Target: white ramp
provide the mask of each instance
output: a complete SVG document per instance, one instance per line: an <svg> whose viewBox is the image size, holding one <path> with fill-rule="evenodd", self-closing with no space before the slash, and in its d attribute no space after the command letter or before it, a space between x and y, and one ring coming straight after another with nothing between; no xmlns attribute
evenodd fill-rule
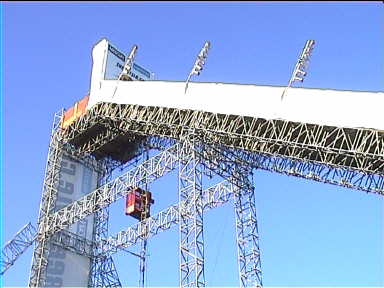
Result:
<svg viewBox="0 0 384 288"><path fill-rule="evenodd" d="M131 81L127 82L112 80L100 80L98 88L91 91L88 108L99 102L108 102L120 104L134 104L148 106L168 107L182 109L187 109L268 119L282 119L290 121L340 127L363 128L370 128L384 131L384 118L383 114L384 92L364 92L323 89L291 88L282 101L280 97L285 87L247 85L216 83L190 83L186 94L184 94L185 82L159 81Z"/></svg>
<svg viewBox="0 0 384 288"><path fill-rule="evenodd" d="M184 93L185 83L172 81L128 81L106 80L113 70L117 76L116 69L124 64L121 60L110 57L109 45L108 40L104 39L93 47L93 64L91 80L90 99L88 108L99 102L105 102L123 104L130 104L187 109L268 119L282 119L290 121L340 127L361 128L370 128L384 131L384 119L383 115L384 99L384 92L367 92L324 89L290 88L282 101L281 96L285 87L248 85L221 83L202 83L190 82L186 95ZM116 60L106 61L110 58Z"/></svg>

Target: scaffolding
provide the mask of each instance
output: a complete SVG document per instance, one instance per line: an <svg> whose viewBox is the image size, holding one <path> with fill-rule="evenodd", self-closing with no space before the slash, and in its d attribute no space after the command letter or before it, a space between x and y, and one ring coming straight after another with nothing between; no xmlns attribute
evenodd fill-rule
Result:
<svg viewBox="0 0 384 288"><path fill-rule="evenodd" d="M2 275L14 264L18 257L20 257L33 243L36 236L36 228L30 223L23 226L21 230L17 232L13 239L7 242L4 246L3 251L2 249L1 268L0 275Z"/></svg>
<svg viewBox="0 0 384 288"><path fill-rule="evenodd" d="M61 113L55 115L50 144L29 286L34 287L54 286L53 280L46 277L48 245L56 245L90 258L92 263L88 285L92 287L122 287L111 255L140 242L144 245L149 238L174 226L179 226L180 248L180 287L204 287L204 212L232 200L236 217L235 222L238 253L239 287L262 287L261 261L253 179L253 169L261 169L384 195L384 132L376 130L361 128L347 128L265 119L188 110L107 103L98 103L64 130L60 126ZM156 215L146 218L113 236L108 235L109 205L126 196L132 187L139 187L145 190L151 183L177 169L178 171L179 202ZM59 209L55 209L60 165L63 155L69 155L98 172L100 176L98 186L95 190ZM94 227L92 241L71 234L64 229L92 214L97 215ZM213 173L217 175L224 181L206 189L203 181ZM112 180L112 170L127 165L131 168ZM158 154L147 159L137 160L149 149L158 149ZM145 270L145 245L140 254L140 272Z"/></svg>

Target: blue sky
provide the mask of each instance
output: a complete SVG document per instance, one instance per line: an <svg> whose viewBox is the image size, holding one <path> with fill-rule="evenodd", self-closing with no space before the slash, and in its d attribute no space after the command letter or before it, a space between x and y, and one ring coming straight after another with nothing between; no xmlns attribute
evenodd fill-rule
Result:
<svg viewBox="0 0 384 288"><path fill-rule="evenodd" d="M309 72L302 86L306 87L377 91L384 91L384 4L380 2L359 2L275 2L207 2L193 3L189 2L77 3L2 3L3 9L2 30L3 34L2 89L4 107L2 113L4 123L3 144L3 207L4 241L8 240L27 222L35 223L37 218L53 113L85 96L89 89L92 46L104 36L127 54L134 43L139 45L137 62L155 72L158 80L185 80L204 41L211 40L211 46L206 67L196 81L248 83L266 85L286 85L298 55L307 39L314 39L316 43L309 68ZM378 196L348 189L265 172L258 170L255 174L256 198L261 238L263 281L266 286L384 286L383 211L383 199ZM238 286L233 211L231 203L207 213L205 230L206 250L206 279L209 286ZM148 286L178 286L178 234L176 228L150 240L149 248ZM153 185L156 202L154 212L177 202L177 183L172 175ZM32 253L32 248L4 275L5 286L22 286L27 285ZM138 261L127 254L118 254L114 257L123 285L137 286ZM123 215L122 201L111 206L111 232L116 232L135 222Z"/></svg>

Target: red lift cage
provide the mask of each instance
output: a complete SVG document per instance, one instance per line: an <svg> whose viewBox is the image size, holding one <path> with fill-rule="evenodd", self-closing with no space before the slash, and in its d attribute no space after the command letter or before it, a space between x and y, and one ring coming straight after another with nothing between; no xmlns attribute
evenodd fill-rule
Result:
<svg viewBox="0 0 384 288"><path fill-rule="evenodd" d="M147 215L145 215L145 218L148 218L150 215L150 205L154 203L154 201L150 192L144 190L138 187L131 189L131 191L127 195L126 199L125 214L133 217L136 219L141 220L141 215L145 208L145 203L148 203L147 211Z"/></svg>

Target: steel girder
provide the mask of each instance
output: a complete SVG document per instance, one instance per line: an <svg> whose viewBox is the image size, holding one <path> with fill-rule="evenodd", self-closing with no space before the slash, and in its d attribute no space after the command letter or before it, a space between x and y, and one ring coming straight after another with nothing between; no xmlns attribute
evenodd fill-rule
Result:
<svg viewBox="0 0 384 288"><path fill-rule="evenodd" d="M148 225L149 237L151 237L159 232L170 228L172 224L178 223L179 211L178 206L172 206L160 213L156 217L152 217L146 221L125 231L120 232L114 237L110 238L105 242L107 231L105 227L106 220L108 217L108 212L106 208L98 211L97 222L94 228L101 231L95 231L94 235L104 235L95 238L95 242L89 240L65 230L55 233L50 240L54 243L65 249L73 252L77 254L84 255L92 259L97 255L113 253L120 249L126 248L136 243L139 238L146 239L144 232L140 232L142 228ZM228 201L233 192L233 185L229 183L223 182L204 191L202 195L204 209L213 208ZM92 275L95 277L101 269L91 269L98 272ZM161 139L162 145L167 146L165 142ZM93 247L97 248L93 251Z"/></svg>
<svg viewBox="0 0 384 288"><path fill-rule="evenodd" d="M384 182L383 178L377 175L363 175L357 171L350 171L339 168L328 167L320 164L297 161L280 157L269 157L258 154L254 154L237 149L231 149L222 145L209 145L205 144L203 149L199 152L204 160L203 163L209 170L213 170L227 179L233 176L230 171L232 171L234 163L241 163L246 166L252 163L257 163L256 167L287 174L298 176L366 191L372 191L379 192L384 191ZM172 146L147 161L144 162L136 168L121 176L61 210L50 216L49 223L45 232L50 234L60 230L80 219L95 212L100 207L104 207L115 201L125 195L130 187L138 186L146 180L145 174L149 175L150 182L176 168L178 157L176 146Z"/></svg>
<svg viewBox="0 0 384 288"><path fill-rule="evenodd" d="M316 181L379 194L384 195L384 182L383 169L379 167L374 173L369 172L337 164L333 164L329 161L318 161L308 160L308 155L313 155L325 149L320 147L312 151L303 149L294 149L292 156L282 156L277 153L257 153L243 149L231 148L218 142L213 145L225 146L229 151L236 151L240 158L247 161L247 163L255 168ZM376 147L377 155L375 156L379 162L383 160L383 133L375 130L372 131L368 129L367 136L355 136L361 139L363 143L370 142L366 146L372 145ZM75 125L70 132L66 133L65 138L69 141L73 137L86 131L88 123L84 122L84 119L80 119ZM153 123L145 123L139 122L133 128L135 133L139 133L151 135L151 129L147 128L143 132L140 125L149 125L150 128ZM153 125L154 135L168 135L163 132L175 127L175 125L168 129L164 123L159 129L157 125ZM151 137L149 142L153 142L153 146L157 148L160 144L169 142L167 138ZM115 122L109 120L108 125L117 125L119 122L119 113L115 113ZM110 135L109 141L118 136L130 134L121 130L120 134ZM104 143L94 144L93 148L97 150ZM334 153L340 160L345 151L340 151L340 154ZM228 134L226 138L230 139L236 137ZM203 141L212 141L212 137L209 137ZM178 135L171 135L174 139L178 139ZM290 144L284 144L283 147L291 147ZM352 141L346 137L343 141ZM363 135L363 131L355 134ZM364 157L360 155L355 157L359 158ZM327 136L333 137L334 133ZM224 138L224 132L220 132ZM322 137L316 136L317 140ZM347 137L347 134L340 133ZM133 122L129 118L127 121ZM354 155L351 151L350 155Z"/></svg>
<svg viewBox="0 0 384 288"><path fill-rule="evenodd" d="M240 287L262 287L262 282L261 263L259 242L259 238L254 189L253 182L252 166L247 165L247 161L230 152L228 148L224 147L214 147L211 145L201 144L202 146L198 153L202 159L207 159L203 163L208 166L208 169L215 171L215 173L227 179L239 188L234 194L234 203L236 219L237 244L238 250L238 259L240 283Z"/></svg>
<svg viewBox="0 0 384 288"><path fill-rule="evenodd" d="M178 148L179 144L176 144L137 166L137 167L118 177L112 181L100 187L94 191L86 195L53 214L49 216L47 223L49 224L40 228L38 237L45 238L65 228L79 220L105 207L126 195L132 187L141 187L145 182L149 183L165 175L177 167L178 161Z"/></svg>
<svg viewBox="0 0 384 288"><path fill-rule="evenodd" d="M195 149L197 148L193 139L188 138L183 141L182 145L179 145L180 150L179 155L186 155L179 163L179 218L180 250L180 287L205 287L204 264L204 250L203 227L203 212L202 189L202 171L201 162L197 156Z"/></svg>
<svg viewBox="0 0 384 288"><path fill-rule="evenodd" d="M138 186L139 183L148 181L147 176L151 182L175 168L177 162L182 161L187 162L194 158L197 162L197 156L191 158L191 152L195 155L206 155L199 150L205 145L199 145L189 146L188 149L181 149L180 144L176 144L140 165L135 169L107 184L99 188L76 202L69 205L49 217L53 220L61 211L66 216L65 210L73 213L70 222L62 223L60 228L50 233L56 232L85 217L93 212L97 211L126 194L130 187ZM105 285L105 277L101 277L102 272L100 271L101 267L113 267L111 258L107 257L101 257L102 261L93 267L93 279L92 286ZM83 201L87 206L81 206L90 209L86 214L84 209L70 209ZM188 282L188 277L186 277L186 285L196 283L201 287L204 283L203 281L195 282ZM184 175L186 183L190 182L190 171ZM113 283L119 283L112 280L119 278L112 278L108 285L114 287ZM202 251L202 239L198 242L200 247L198 251ZM233 174L224 175L229 170L224 170L220 175L229 176ZM201 257L195 263L200 263L200 266L203 267ZM197 268L192 266L191 269L184 270L189 274L192 268ZM107 196L102 193L96 193L102 191L109 193ZM48 237L52 234L43 234L44 238ZM221 167L214 168L220 172ZM114 193L110 194L113 189L117 189ZM198 273L202 275L202 267ZM122 188L126 192L117 190ZM202 221L199 226L202 230ZM108 273L103 273L107 276L111 275ZM186 188L190 186L187 183ZM199 209L202 214L202 208ZM50 225L44 227L53 227ZM210 159L216 156L211 156ZM185 196L189 195L186 192ZM191 198L196 200L196 197ZM103 264L110 263L107 265ZM96 201L91 201L93 199Z"/></svg>
<svg viewBox="0 0 384 288"><path fill-rule="evenodd" d="M108 206L102 209L95 212L94 236L94 245L92 246L93 250L93 256L91 260L91 267L89 277L89 287L122 287L121 283L119 279L118 273L111 255L105 256L106 255L101 255L99 246L95 244L103 239L107 238L108 234L108 223L109 211Z"/></svg>
<svg viewBox="0 0 384 288"><path fill-rule="evenodd" d="M122 287L121 283L118 277L117 272L115 265L111 256L102 256L104 257L97 258L94 262L91 269L91 282L88 287Z"/></svg>
<svg viewBox="0 0 384 288"><path fill-rule="evenodd" d="M39 237L46 237L59 231L112 203L125 196L132 187L141 187L146 183L150 183L172 171L178 166L179 161L187 161L189 157L186 153L180 153L180 144L175 144L156 155L120 176L70 204L53 214L49 216L48 225L44 226L39 232ZM211 152L204 145L199 147L205 147L199 152L204 160L203 164L207 167L223 160L225 156L224 151L215 150L215 154L210 155ZM222 166L224 162L218 166L214 166L215 172L226 178L233 177L230 169ZM232 164L239 161L233 158L224 160Z"/></svg>
<svg viewBox="0 0 384 288"><path fill-rule="evenodd" d="M48 154L42 196L38 221L38 231L44 230L48 226L47 220L50 215L54 213L55 206L58 190L58 186L61 168L61 162L65 157L69 157L74 160L99 173L113 168L110 160L106 159L96 162L93 156L81 154L71 145L62 141L61 132L61 127L60 127L63 111L55 113L52 128L51 137ZM50 237L45 237L38 233L35 240L35 245L29 282L29 287L42 287L46 285L51 285L55 279L49 279L46 284L46 271L48 263L48 256L49 244L53 249L53 254L61 255L60 249L64 249L82 255L92 258L93 254L92 250L93 242L68 231L61 231Z"/></svg>
<svg viewBox="0 0 384 288"><path fill-rule="evenodd" d="M55 201L57 196L57 192L59 177L61 159L63 152L60 136L57 132L59 130L62 113L62 111L55 114L53 124L51 138L49 147L48 156L43 187L42 197L39 214L38 223L38 230L42 230L46 227L48 218L55 208ZM36 240L35 243L35 247L33 256L29 282L29 287L41 287L45 286L45 277L48 260L48 238L44 237Z"/></svg>
<svg viewBox="0 0 384 288"><path fill-rule="evenodd" d="M30 223L28 223L17 233L13 239L6 243L4 247L2 252L1 269L1 275L5 273L10 266L12 266L19 256L24 253L27 248L33 244L36 239L37 231L35 227ZM83 255L93 259L94 255L93 249L96 245L96 242L87 239L81 236L66 230L61 231L56 233L49 239L51 243L79 255Z"/></svg>
<svg viewBox="0 0 384 288"><path fill-rule="evenodd" d="M234 159L254 168L282 174L289 176L293 176L315 181L349 188L367 192L373 192L379 194L384 195L384 177L355 170L350 170L335 166L328 166L324 164L277 156L273 156L250 152L239 149L229 148L223 145L217 144L212 145L208 145L204 148L207 153L203 153L204 164L211 162L214 157L225 163ZM174 139L169 138L149 137L148 142L151 148L161 150L176 143ZM210 171L208 168L206 171Z"/></svg>
<svg viewBox="0 0 384 288"><path fill-rule="evenodd" d="M242 180L235 182L238 187L240 187L234 194L234 203L236 219L236 225L238 256L240 287L262 287L262 277L258 228L255 203L255 194L253 184L252 169L246 169L240 166L235 171Z"/></svg>
<svg viewBox="0 0 384 288"><path fill-rule="evenodd" d="M203 265L203 240L197 238L192 229L196 227L185 227L186 226L180 211L184 211L185 217L190 217L187 221L193 219L195 212L197 199L201 199L201 219L203 210L212 209L224 203L233 198L235 208L237 239L240 287L262 287L262 281L258 227L257 223L254 193L254 189L252 185L252 177L249 169L245 168L237 167L236 171L235 182L224 181L202 192L200 197L190 192L188 194L190 198L183 200L177 205L171 206L158 214L124 230L98 244L105 255L109 255L129 247L135 244L140 240L149 238L154 236L161 232L169 229L173 226L179 224L182 230L184 223L184 231L188 237L181 237L181 249L186 255L181 255L181 287L187 286L196 287L204 285L203 279L197 282L196 272L200 272L200 277L202 277ZM194 173L188 170L188 184L182 187L196 185L193 179ZM202 219L192 226L200 223L198 232L202 233ZM199 247L198 256L190 252ZM183 243L188 247L183 247ZM193 231L187 231L189 228Z"/></svg>
<svg viewBox="0 0 384 288"><path fill-rule="evenodd" d="M52 243L58 245L63 248L81 255L85 255L91 258L95 259L95 264L92 268L92 281L89 287L118 287L118 279L111 256L112 254L136 244L141 240L150 238L178 224L180 219L179 207L187 207L191 209L191 205L187 206L184 202L180 204L171 206L158 214L134 225L126 230L122 231L111 237L107 238L103 238L96 242L92 242L82 237L65 230L60 231L53 235L51 239ZM234 196L234 192L240 188L226 180L203 191L202 196L202 204L205 210L212 209L221 205L229 201ZM192 211L186 211L188 215ZM93 250L94 246L97 249Z"/></svg>
<svg viewBox="0 0 384 288"><path fill-rule="evenodd" d="M91 258L91 267L89 275L88 286L91 287L122 287L115 265L111 256L99 256L100 252L97 245L93 245L93 253L94 257ZM107 206L95 212L93 232L93 237L94 243L108 237L109 211L109 207ZM106 168L100 176L98 180L98 188L102 185L107 183L111 178L111 171Z"/></svg>
<svg viewBox="0 0 384 288"><path fill-rule="evenodd" d="M310 162L304 162L300 160L276 156L272 157L260 154L256 154L241 150L228 148L222 145L217 144L215 145L206 145L203 151L204 153L203 158L210 163L215 162L218 166L220 161L223 168L232 161L239 161L256 169L261 169L269 171L316 181L345 187L363 191L376 193L380 195L384 195L384 177L379 175L369 174L354 170L348 170L341 167L333 167L318 163Z"/></svg>
<svg viewBox="0 0 384 288"><path fill-rule="evenodd" d="M141 249L139 255L139 272L140 276L139 283L138 287L144 288L146 284L145 281L146 281L147 265L147 242L148 240L146 236L148 234L148 230L147 228L144 232L144 237L141 242ZM141 213L141 221L145 219L148 215L150 215L149 211L146 209L150 209L150 203L145 202L144 204L145 208ZM144 149L143 154L143 155L145 157L145 161L149 159L149 153L148 149ZM145 191L150 191L149 184L150 183L145 182L144 187Z"/></svg>
<svg viewBox="0 0 384 288"><path fill-rule="evenodd" d="M77 254L86 256L92 259L94 256L93 247L95 246L95 242L87 239L81 236L71 232L67 230L63 230L56 233L49 239L51 243L61 247L62 248Z"/></svg>
<svg viewBox="0 0 384 288"><path fill-rule="evenodd" d="M109 103L99 103L64 131L52 134L39 219L39 237L35 249L30 281L30 286L37 286L36 283L44 281L44 269L47 260L46 249L47 237L82 218L108 205L122 195L106 192L115 190L125 179L103 186L105 191L95 190L89 198L78 201L50 216L55 199L58 173L57 168L62 150L61 143L73 145L78 156L97 154L97 150L117 137L127 137L135 141L149 136L168 137L179 140L194 131L207 146L200 151L207 167L217 160L221 166L234 166L225 162L234 160L254 167L333 184L380 194L384 194L384 135L382 131L359 128L344 128L293 122L282 120L269 120L242 116L228 115L198 111L131 105L120 105ZM81 143L79 137L96 126L102 130ZM60 117L56 116L53 132L57 130ZM96 199L99 206L90 208L90 203ZM54 223L52 231L47 225ZM227 174L221 170L220 175ZM154 175L154 179L161 176Z"/></svg>
<svg viewBox="0 0 384 288"><path fill-rule="evenodd" d="M103 240L95 245L99 246L99 250L105 255L112 255L112 254L125 249L136 244L143 239L148 239L179 224L180 218L180 207L184 207L187 209L192 209L192 205L188 205L184 202L173 205L160 212L156 215L146 219L118 233ZM203 190L201 198L204 211L210 210L228 202L229 200L233 199L234 192L240 188L225 180L207 189ZM192 214L192 212L188 210L185 214Z"/></svg>
<svg viewBox="0 0 384 288"><path fill-rule="evenodd" d="M112 129L121 135L135 135L168 137L176 139L181 139L193 131L205 139L206 143L212 144L217 143L230 147L250 152L271 156L285 157L306 162L307 161L350 170L356 170L366 174L384 175L384 131L362 128L347 128L294 122L283 120L266 120L266 119L189 110L183 110L171 108L153 107L107 103L97 103L86 114L68 128L63 135L66 141L75 143L79 137L95 126L102 126L104 130ZM97 150L97 144L92 147Z"/></svg>
<svg viewBox="0 0 384 288"><path fill-rule="evenodd" d="M1 268L0 275L3 275L8 269L8 268L12 266L19 256L23 254L33 243L35 239L36 233L36 228L30 223L23 226L21 230L17 232L13 239L7 242L4 247L2 251L1 264Z"/></svg>

